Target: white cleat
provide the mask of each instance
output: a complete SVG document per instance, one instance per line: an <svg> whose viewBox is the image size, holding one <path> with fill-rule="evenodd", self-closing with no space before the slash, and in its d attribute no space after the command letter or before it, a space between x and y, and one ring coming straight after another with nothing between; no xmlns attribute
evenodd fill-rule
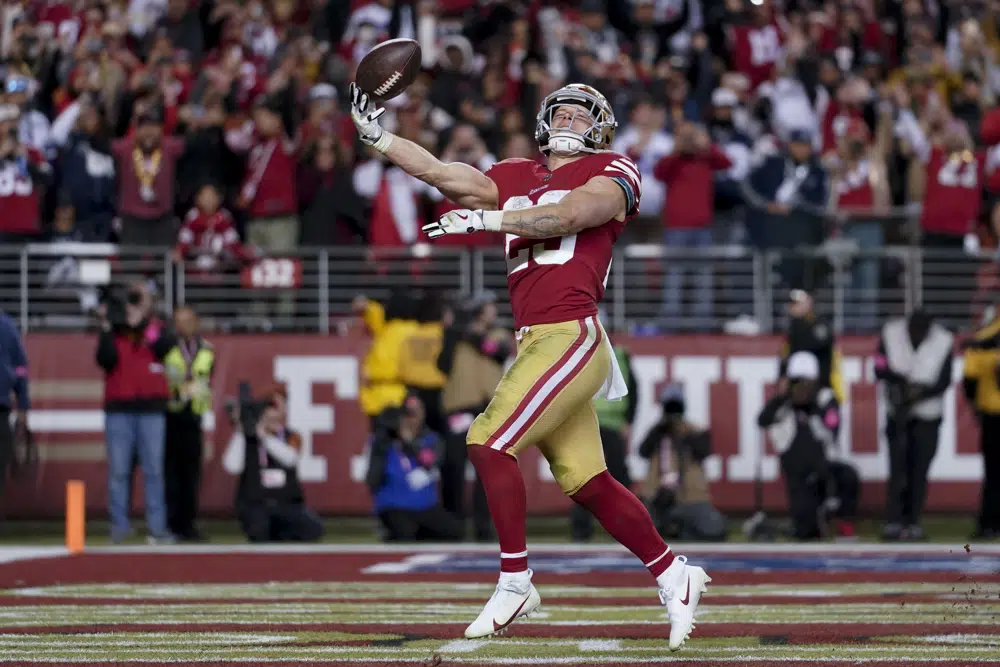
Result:
<svg viewBox="0 0 1000 667"><path fill-rule="evenodd" d="M707 583L712 580L701 567L687 565L687 559L683 556L677 556L666 572L660 577L661 585L658 592L661 603L666 606L670 623L669 648L674 652L682 647L695 628L695 613L703 593L707 592Z"/></svg>
<svg viewBox="0 0 1000 667"><path fill-rule="evenodd" d="M540 606L540 596L530 580L531 569L526 577L510 578L502 575L494 593L476 620L466 628L464 635L468 640L503 634L515 620L529 617Z"/></svg>

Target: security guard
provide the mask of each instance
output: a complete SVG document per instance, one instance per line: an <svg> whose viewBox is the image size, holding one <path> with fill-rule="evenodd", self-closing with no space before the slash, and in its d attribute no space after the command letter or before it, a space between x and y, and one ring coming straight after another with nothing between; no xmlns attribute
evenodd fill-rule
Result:
<svg viewBox="0 0 1000 667"><path fill-rule="evenodd" d="M362 362L362 384L359 395L359 403L365 414L369 416L372 430L377 429L379 415L388 408L401 406L408 390L399 375L399 363L402 344L417 328L411 293L401 290L394 290L385 306L365 296L358 296L353 302L353 311L361 316L372 339L369 349Z"/></svg>
<svg viewBox="0 0 1000 667"><path fill-rule="evenodd" d="M974 536L978 539L1000 539L1000 307L994 306L986 318L987 324L977 331L972 340L965 344L963 389L968 400L975 412L981 429L981 446L984 464L984 476L980 511Z"/></svg>
<svg viewBox="0 0 1000 667"><path fill-rule="evenodd" d="M631 488L631 481L626 461L636 409L638 404L637 385L631 363L631 358L626 348L621 345L614 345L613 350L628 387L628 394L620 400L595 399L594 406L597 415L607 468L612 477L627 488ZM581 505L574 503L571 512L571 533L573 541L582 542L589 541L593 534L593 515Z"/></svg>
<svg viewBox="0 0 1000 667"><path fill-rule="evenodd" d="M944 409L944 395L951 385L954 349L954 335L922 309L917 309L908 316L891 320L883 326L875 362L875 374L880 383L881 396L887 410L886 435L889 447L889 475L886 523L883 530L883 540L923 540L924 534L920 521L925 500L929 468L936 453Z"/></svg>
<svg viewBox="0 0 1000 667"><path fill-rule="evenodd" d="M441 391L448 379L438 367L438 358L442 349L446 312L450 317L450 312L444 300L438 295L427 294L419 306L417 317L418 324L414 331L403 341L399 355L399 378L420 400L424 407L425 415L425 423L431 430L442 435L447 432L441 410Z"/></svg>
<svg viewBox="0 0 1000 667"><path fill-rule="evenodd" d="M164 358L164 365L170 388L166 426L165 457L165 484L168 524L171 532L183 541L204 541L203 537L195 526L203 450L202 418L212 407L212 395L210 386L215 360L213 347L199 335L199 318L190 306L181 306L175 310L174 323L178 338L177 343Z"/></svg>
<svg viewBox="0 0 1000 667"><path fill-rule="evenodd" d="M792 290L790 303L786 309L790 318L789 327L781 355L779 371L779 392L784 392L788 387L787 368L788 360L793 353L801 351L809 352L816 356L820 367L820 385L831 387L838 402L843 403L843 387L840 369L840 354L836 347L833 332L829 324L815 314L813 298L804 290Z"/></svg>

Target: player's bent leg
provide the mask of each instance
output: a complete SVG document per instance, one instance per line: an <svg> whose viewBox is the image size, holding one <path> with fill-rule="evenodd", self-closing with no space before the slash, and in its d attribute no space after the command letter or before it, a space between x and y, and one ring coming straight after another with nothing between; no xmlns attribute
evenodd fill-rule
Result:
<svg viewBox="0 0 1000 667"><path fill-rule="evenodd" d="M516 458L517 452L540 441L597 392L607 374L609 356L601 328L594 317L584 321L532 327L520 342L517 359L502 379L488 408L473 424L468 434L469 457L482 483L501 547L501 576L496 591L478 618L466 629L465 637L472 638L500 633L516 619L530 614L541 602L531 582L532 571L528 568L525 531L526 493Z"/></svg>
<svg viewBox="0 0 1000 667"><path fill-rule="evenodd" d="M669 648L678 650L694 630L695 611L710 579L702 568L688 565L685 556L675 556L660 536L644 504L626 488L611 476L604 466L603 453L596 417L588 404L586 410L582 410L553 433L540 449L549 461L554 476L564 491L577 503L590 511L610 535L639 558L656 579L660 600L667 607L670 624Z"/></svg>

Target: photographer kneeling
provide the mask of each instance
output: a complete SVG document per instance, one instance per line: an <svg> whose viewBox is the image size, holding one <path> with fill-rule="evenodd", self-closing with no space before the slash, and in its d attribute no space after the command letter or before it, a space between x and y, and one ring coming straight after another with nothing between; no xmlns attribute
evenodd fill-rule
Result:
<svg viewBox="0 0 1000 667"><path fill-rule="evenodd" d="M669 385L660 396L663 412L662 420L652 428L639 447L639 455L649 461L649 472L647 477L645 494L650 511L658 530L665 539L682 540L718 541L726 539L726 519L712 506L708 485L703 468L703 462L711 453L710 435L708 431L700 429L684 419L685 403L682 388L678 385Z"/></svg>
<svg viewBox="0 0 1000 667"><path fill-rule="evenodd" d="M826 534L828 521L836 518L841 536L849 536L854 532L846 521L852 519L856 510L859 485L857 472L848 464L833 460L836 452L840 421L840 409L832 388L821 385L819 362L813 353L799 351L789 357L787 366L788 390L769 399L758 417L758 425L764 429L780 458L792 521L791 535L796 539L805 540L821 538Z"/></svg>
<svg viewBox="0 0 1000 667"><path fill-rule="evenodd" d="M283 390L277 389L271 392L266 402L248 405L242 399L238 412L232 411L230 417L240 428L233 435L223 458L223 468L231 474L240 475L236 496L236 511L244 532L250 542L318 541L323 533L322 521L305 505L303 492L297 476L299 435L287 428L287 398Z"/></svg>
<svg viewBox="0 0 1000 667"><path fill-rule="evenodd" d="M439 500L439 473L438 466L443 447L440 437L424 424L424 405L415 394L410 393L400 408L391 408L383 413L372 436L366 483L372 492L374 508L385 530L385 541L415 541L419 540L460 541L463 535L462 523L444 509Z"/></svg>

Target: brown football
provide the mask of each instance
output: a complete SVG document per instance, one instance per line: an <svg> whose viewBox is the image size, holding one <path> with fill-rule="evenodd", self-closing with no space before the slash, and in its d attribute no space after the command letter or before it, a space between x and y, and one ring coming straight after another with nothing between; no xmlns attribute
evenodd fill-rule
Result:
<svg viewBox="0 0 1000 667"><path fill-rule="evenodd" d="M398 96L414 82L421 69L421 49L417 40L398 38L381 43L368 52L359 64L356 73L356 85L376 102L383 102Z"/></svg>

